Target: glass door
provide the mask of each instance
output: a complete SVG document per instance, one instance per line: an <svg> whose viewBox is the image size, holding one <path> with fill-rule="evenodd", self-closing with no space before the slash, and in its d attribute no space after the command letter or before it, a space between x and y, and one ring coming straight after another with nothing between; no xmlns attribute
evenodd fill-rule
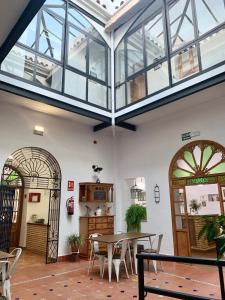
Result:
<svg viewBox="0 0 225 300"><path fill-rule="evenodd" d="M189 256L190 254L189 232L188 229L188 219L186 201L185 189L183 188L175 188L177 189L173 189L173 194L172 213L173 211L174 232L176 244L175 247L176 251L176 255L183 256Z"/></svg>

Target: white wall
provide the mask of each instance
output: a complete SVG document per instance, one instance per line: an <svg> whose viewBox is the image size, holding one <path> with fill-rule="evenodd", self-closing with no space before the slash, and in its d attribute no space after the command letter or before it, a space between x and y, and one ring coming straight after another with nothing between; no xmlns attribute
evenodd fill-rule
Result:
<svg viewBox="0 0 225 300"><path fill-rule="evenodd" d="M181 133L199 130L202 135L197 139L208 139L219 143L225 145L224 125L225 113L225 104L224 99L211 99L211 101L203 104L197 104L183 110L165 115L159 118L142 125L138 126L137 132L133 132L123 131L118 138L117 145L117 156L118 160L117 165L117 204L120 200L117 211L117 219L121 219L118 230L126 230L124 218L128 203L126 199L126 190L125 179L141 176L145 177L146 181L146 191L148 222L142 224L142 231L161 233L165 234L162 246L163 253L173 253L173 242L170 203L169 185L168 174L170 163L175 154L186 142L181 142ZM155 204L153 196L153 191L156 184L160 187L161 200L159 204Z"/></svg>
<svg viewBox="0 0 225 300"><path fill-rule="evenodd" d="M50 152L57 160L61 168L62 174L62 190L61 203L60 226L59 255L64 255L68 253L66 242L67 235L79 231L78 183L84 181L93 181L92 176L92 164L100 164L104 169L101 175L102 182L113 182L114 166L112 159L113 155L113 138L109 133L102 131L99 133L92 133L92 126L78 124L74 121L66 120L12 105L7 105L1 101L0 120L0 170L2 169L7 157L17 149L28 146L34 146L42 148ZM67 197L75 196L75 215L68 217L66 211L66 203ZM45 133L43 137L32 134L35 125L42 125L45 129ZM67 180L75 180L75 192L67 192ZM92 143L97 140L97 144Z"/></svg>

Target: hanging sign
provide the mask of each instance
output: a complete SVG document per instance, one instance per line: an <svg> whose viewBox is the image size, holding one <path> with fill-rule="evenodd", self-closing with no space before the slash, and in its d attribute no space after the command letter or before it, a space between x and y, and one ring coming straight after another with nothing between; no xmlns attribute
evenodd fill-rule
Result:
<svg viewBox="0 0 225 300"><path fill-rule="evenodd" d="M181 134L182 141L185 141L193 138L194 137L200 136L200 132L198 131L194 131L196 132L188 132Z"/></svg>
<svg viewBox="0 0 225 300"><path fill-rule="evenodd" d="M68 181L67 190L70 191L74 191L74 181Z"/></svg>

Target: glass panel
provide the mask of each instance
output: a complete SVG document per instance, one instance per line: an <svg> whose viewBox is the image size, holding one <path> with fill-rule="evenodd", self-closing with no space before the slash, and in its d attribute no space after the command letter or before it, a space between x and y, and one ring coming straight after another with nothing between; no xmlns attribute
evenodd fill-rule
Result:
<svg viewBox="0 0 225 300"><path fill-rule="evenodd" d="M116 88L116 109L118 109L125 106L125 87L126 85L124 84Z"/></svg>
<svg viewBox="0 0 225 300"><path fill-rule="evenodd" d="M195 168L195 164L192 153L188 151L184 151L184 159L194 168Z"/></svg>
<svg viewBox="0 0 225 300"><path fill-rule="evenodd" d="M170 30L171 38L170 36L171 42L171 46L172 50L174 50L181 47L188 42L189 42L194 39L194 33L193 18L192 14L191 1L189 0L181 0L173 2L172 3L169 7Z"/></svg>
<svg viewBox="0 0 225 300"><path fill-rule="evenodd" d="M87 41L86 36L79 31L70 26L69 27L69 35L68 54L68 64L73 67L82 71L86 73L86 57L87 45Z"/></svg>
<svg viewBox="0 0 225 300"><path fill-rule="evenodd" d="M200 166L200 162L202 151L199 146L196 145L194 148L193 153L197 166Z"/></svg>
<svg viewBox="0 0 225 300"><path fill-rule="evenodd" d="M222 161L223 154L221 153L223 152L218 152L214 154L207 165L207 169L209 169L217 164L221 161Z"/></svg>
<svg viewBox="0 0 225 300"><path fill-rule="evenodd" d="M116 85L117 85L125 81L125 55L124 42L121 42L117 48L115 53L115 57L116 69L115 67L116 75Z"/></svg>
<svg viewBox="0 0 225 300"><path fill-rule="evenodd" d="M182 169L176 169L175 171L174 169L173 175L174 177L178 177L178 178L182 177L186 177L193 176L193 174L189 172L181 170Z"/></svg>
<svg viewBox="0 0 225 300"><path fill-rule="evenodd" d="M200 42L200 46L202 65L202 69L206 69L219 63L224 61L225 59L225 29L223 29L219 31L214 33L210 36Z"/></svg>
<svg viewBox="0 0 225 300"><path fill-rule="evenodd" d="M100 79L104 81L106 80L106 49L104 46L97 43L95 41L89 40L89 74L93 77Z"/></svg>
<svg viewBox="0 0 225 300"><path fill-rule="evenodd" d="M100 84L92 80L89 80L88 87L88 101L91 103L93 103L99 106L107 108L107 102L106 98L107 94L107 87Z"/></svg>
<svg viewBox="0 0 225 300"><path fill-rule="evenodd" d="M135 73L140 70L144 67L143 48L143 33L142 28L129 36L127 40L127 55L128 63L127 61L128 67L128 76L129 76Z"/></svg>
<svg viewBox="0 0 225 300"><path fill-rule="evenodd" d="M36 32L37 20L37 16L35 16L20 38L19 41L21 43L29 47L34 49L36 44Z"/></svg>
<svg viewBox="0 0 225 300"><path fill-rule="evenodd" d="M109 48L107 49L108 59L108 81L107 83L110 87L111 85L111 49Z"/></svg>
<svg viewBox="0 0 225 300"><path fill-rule="evenodd" d="M189 172L193 173L193 169L187 164L185 160L181 159L178 159L177 161L177 165L179 168L184 169Z"/></svg>
<svg viewBox="0 0 225 300"><path fill-rule="evenodd" d="M187 228L186 223L185 217L183 216L176 216L176 229L181 229L179 230L184 229L186 229Z"/></svg>
<svg viewBox="0 0 225 300"><path fill-rule="evenodd" d="M215 167L211 170L210 169L209 174L224 173L225 173L225 162L221 162L220 164Z"/></svg>
<svg viewBox="0 0 225 300"><path fill-rule="evenodd" d="M210 157L212 153L212 149L211 146L208 146L204 148L203 152L202 165L202 169L204 168L206 163L208 162L208 160Z"/></svg>
<svg viewBox="0 0 225 300"><path fill-rule="evenodd" d="M173 193L174 193L174 201L177 202L184 202L184 189L180 188L182 189L175 189Z"/></svg>
<svg viewBox="0 0 225 300"><path fill-rule="evenodd" d="M217 0L215 4L215 0L195 0L196 10L198 25L199 33L200 35L214 28L220 24L225 21L225 11L224 0Z"/></svg>
<svg viewBox="0 0 225 300"><path fill-rule="evenodd" d="M173 77L173 82L177 82L198 72L199 72L199 67L198 63L197 50L195 46L190 46L192 47L187 48L178 54L174 56L171 60L172 69Z"/></svg>
<svg viewBox="0 0 225 300"><path fill-rule="evenodd" d="M68 70L66 70L65 75L65 93L66 93L80 99L85 100L86 100L86 77L84 77L80 75L75 73Z"/></svg>
<svg viewBox="0 0 225 300"><path fill-rule="evenodd" d="M66 5L65 1L59 0L47 0L44 5L44 6L48 8L48 10L50 10L59 16L63 18L65 18L65 9Z"/></svg>
<svg viewBox="0 0 225 300"><path fill-rule="evenodd" d="M147 72L148 95L156 92L168 86L169 86L168 68L168 64L167 62L163 62L163 63L156 66L152 69Z"/></svg>
<svg viewBox="0 0 225 300"><path fill-rule="evenodd" d="M149 65L164 57L165 55L164 35L163 24L162 13L161 13L157 15L145 25L145 39L146 43L147 61L147 65Z"/></svg>
<svg viewBox="0 0 225 300"><path fill-rule="evenodd" d="M63 25L62 21L52 14L51 14L47 12L43 11L41 15L40 35L39 46L39 51L44 54L49 56L54 59L61 60L62 44L63 29Z"/></svg>
<svg viewBox="0 0 225 300"><path fill-rule="evenodd" d="M37 61L36 78L36 82L46 87L61 91L62 87L62 67L42 57L37 57Z"/></svg>
<svg viewBox="0 0 225 300"><path fill-rule="evenodd" d="M184 202L175 202L174 204L175 210L175 214L182 215L180 214L185 214L185 209Z"/></svg>
<svg viewBox="0 0 225 300"><path fill-rule="evenodd" d="M108 109L110 109L111 111L112 107L112 92L111 88L108 88Z"/></svg>
<svg viewBox="0 0 225 300"><path fill-rule="evenodd" d="M102 41L103 41L102 37L101 36L97 31L82 14L75 9L70 6L69 5L68 12L68 21L70 22L77 27L85 31L93 36L98 39Z"/></svg>
<svg viewBox="0 0 225 300"><path fill-rule="evenodd" d="M145 74L141 74L136 77L128 82L127 85L128 103L131 103L136 101L146 96L146 91L145 78Z"/></svg>
<svg viewBox="0 0 225 300"><path fill-rule="evenodd" d="M17 46L14 46L3 62L1 66L1 70L20 77L28 80L33 81L34 75L34 71L35 57L32 53Z"/></svg>

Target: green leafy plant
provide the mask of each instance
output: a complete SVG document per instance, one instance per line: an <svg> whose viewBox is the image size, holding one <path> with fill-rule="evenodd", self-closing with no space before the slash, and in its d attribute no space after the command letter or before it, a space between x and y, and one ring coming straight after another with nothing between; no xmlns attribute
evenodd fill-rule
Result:
<svg viewBox="0 0 225 300"><path fill-rule="evenodd" d="M225 215L221 215L216 217L208 216L203 216L203 219L205 223L198 235L198 239L202 238L203 236L210 242L214 241L215 242L216 242L218 258L220 258L225 252Z"/></svg>
<svg viewBox="0 0 225 300"><path fill-rule="evenodd" d="M79 248L83 245L84 241L83 237L77 234L73 234L69 236L68 236L67 240L69 245L70 245L72 253L73 252L79 252Z"/></svg>
<svg viewBox="0 0 225 300"><path fill-rule="evenodd" d="M146 208L142 206L137 204L133 204L127 209L126 214L127 231L135 231L139 232L141 229L141 221L146 220L147 213L146 212Z"/></svg>

